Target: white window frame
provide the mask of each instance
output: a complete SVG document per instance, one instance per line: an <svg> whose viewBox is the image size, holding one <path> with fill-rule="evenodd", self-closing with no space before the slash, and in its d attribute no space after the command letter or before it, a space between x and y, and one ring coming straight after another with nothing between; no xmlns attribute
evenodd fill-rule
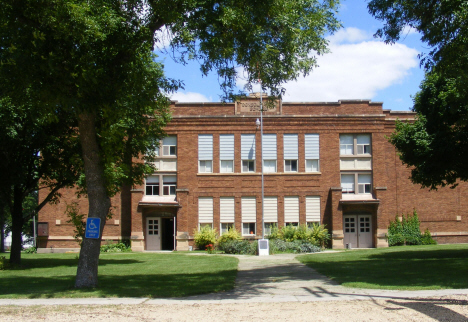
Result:
<svg viewBox="0 0 468 322"><path fill-rule="evenodd" d="M343 194L351 194L368 195L372 195L372 172L342 172L340 176L342 191ZM350 179L352 175L353 180L352 185L353 183L353 189L348 190L344 190L343 185L343 175L346 175ZM363 179L367 177L370 177L370 181Z"/></svg>
<svg viewBox="0 0 468 322"><path fill-rule="evenodd" d="M255 157L256 149L255 134L241 134L241 169L242 173L255 172L255 161L256 155ZM247 166L247 171L244 171L244 162L251 163L253 164L253 169L254 170L250 171L250 166Z"/></svg>
<svg viewBox="0 0 468 322"><path fill-rule="evenodd" d="M315 133L306 133L304 138L305 142L304 146L305 154L305 172L320 172L320 135Z"/></svg>
<svg viewBox="0 0 468 322"><path fill-rule="evenodd" d="M198 157L199 173L213 173L213 134L198 134Z"/></svg>
<svg viewBox="0 0 468 322"><path fill-rule="evenodd" d="M287 172L298 172L298 160L284 160L285 164L284 167L284 171Z"/></svg>
<svg viewBox="0 0 468 322"><path fill-rule="evenodd" d="M165 196L174 196L176 195L177 183L177 176L175 175L162 175L162 195ZM167 180L170 179L166 177L175 177L175 182L166 183L168 182L164 180L166 179ZM168 194L165 193L165 191L167 187Z"/></svg>
<svg viewBox="0 0 468 322"><path fill-rule="evenodd" d="M234 161L232 160L220 160L220 173L233 173L234 171Z"/></svg>
<svg viewBox="0 0 468 322"><path fill-rule="evenodd" d="M200 160L199 163L199 173L211 173L213 172L212 161L213 160Z"/></svg>
<svg viewBox="0 0 468 322"><path fill-rule="evenodd" d="M160 184L161 179L159 175L155 175L151 176L148 176L145 181L145 195L150 196L160 196L161 191ZM150 194L146 193L148 192L148 187L152 187L151 188L152 193ZM153 192L157 191L157 194L153 193ZM155 188L157 185L157 189Z"/></svg>
<svg viewBox="0 0 468 322"><path fill-rule="evenodd" d="M276 164L277 160L265 160L264 158L263 163L264 174L265 173L276 173L277 171L277 169Z"/></svg>
<svg viewBox="0 0 468 322"><path fill-rule="evenodd" d="M372 138L371 134L351 134L348 133L344 134L340 134L340 156L372 156ZM345 153L342 152L345 151ZM347 152L350 151L350 153Z"/></svg>
<svg viewBox="0 0 468 322"><path fill-rule="evenodd" d="M254 173L255 171L255 160L251 160L245 159L247 160L242 160L242 172L245 173ZM247 171L245 171L245 168L247 168ZM252 170L250 169L252 168ZM251 166L252 164L252 167Z"/></svg>
<svg viewBox="0 0 468 322"><path fill-rule="evenodd" d="M220 173L234 173L234 134L220 134L219 146L220 154Z"/></svg>
<svg viewBox="0 0 468 322"><path fill-rule="evenodd" d="M212 229L213 227L213 197L198 197L198 225L199 229L204 226L209 225Z"/></svg>
<svg viewBox="0 0 468 322"><path fill-rule="evenodd" d="M177 136L174 136L172 135L162 139L162 156L170 157L174 157L177 156ZM173 142L175 139L175 145L174 142Z"/></svg>
<svg viewBox="0 0 468 322"><path fill-rule="evenodd" d="M256 223L254 222L244 222L246 223L242 223L242 235L245 236L255 236L256 234ZM250 228L253 227L253 230ZM250 232L254 231L253 232L253 233Z"/></svg>
<svg viewBox="0 0 468 322"><path fill-rule="evenodd" d="M220 234L223 235L223 234L228 232L230 230L228 229L234 228L234 223L230 222L231 223L220 223Z"/></svg>
<svg viewBox="0 0 468 322"><path fill-rule="evenodd" d="M271 229L276 226L277 226L277 222L264 222L264 235L266 236L271 234Z"/></svg>
<svg viewBox="0 0 468 322"><path fill-rule="evenodd" d="M277 172L277 138L276 134L263 134L262 153L262 161L263 169L265 173L273 173Z"/></svg>

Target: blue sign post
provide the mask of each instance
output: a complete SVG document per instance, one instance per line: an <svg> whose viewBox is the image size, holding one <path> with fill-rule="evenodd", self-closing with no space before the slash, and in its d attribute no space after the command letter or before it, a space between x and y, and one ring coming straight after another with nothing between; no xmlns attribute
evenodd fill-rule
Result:
<svg viewBox="0 0 468 322"><path fill-rule="evenodd" d="M87 218L86 229L85 234L85 238L98 239L100 238L100 225L101 219L99 218Z"/></svg>

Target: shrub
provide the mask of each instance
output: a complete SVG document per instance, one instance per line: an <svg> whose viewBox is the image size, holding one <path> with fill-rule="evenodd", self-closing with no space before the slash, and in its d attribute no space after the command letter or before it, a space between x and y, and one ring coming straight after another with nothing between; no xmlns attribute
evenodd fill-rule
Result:
<svg viewBox="0 0 468 322"><path fill-rule="evenodd" d="M310 232L309 242L310 242L315 245L324 248L326 243L330 240L330 234L328 233L328 229L323 225L313 223L311 227L309 228Z"/></svg>
<svg viewBox="0 0 468 322"><path fill-rule="evenodd" d="M429 229L426 229L424 233L422 234L421 239L421 244L424 245L436 245L437 243L432 237L431 233L430 233Z"/></svg>
<svg viewBox="0 0 468 322"><path fill-rule="evenodd" d="M235 228L231 227L228 231L224 233L219 237L218 242L219 244L224 243L228 241L237 240L241 240L242 238L241 234Z"/></svg>
<svg viewBox="0 0 468 322"><path fill-rule="evenodd" d="M118 243L113 243L110 241L108 241L106 245L102 245L100 248L100 251L103 252L130 252L131 250L131 248L124 243L119 241Z"/></svg>
<svg viewBox="0 0 468 322"><path fill-rule="evenodd" d="M295 238L297 227L290 225L284 227L280 230L279 235L280 239L284 240L285 241L290 241L290 242L295 240Z"/></svg>
<svg viewBox="0 0 468 322"><path fill-rule="evenodd" d="M269 235L268 235L264 237L270 240L279 239L280 237L280 231L277 225L275 224L274 223L271 227L271 231Z"/></svg>
<svg viewBox="0 0 468 322"><path fill-rule="evenodd" d="M255 255L257 251L257 249L258 241L250 242L247 240L228 240L224 242L219 244L219 249L223 251L227 254L236 254Z"/></svg>
<svg viewBox="0 0 468 322"><path fill-rule="evenodd" d="M200 250L205 250L207 245L211 244L213 245L216 243L217 237L216 231L211 227L209 226L202 226L199 230L194 232L194 240L196 247Z"/></svg>
<svg viewBox="0 0 468 322"><path fill-rule="evenodd" d="M32 254L37 253L37 251L36 247L31 247L27 248L23 251L28 254Z"/></svg>
<svg viewBox="0 0 468 322"><path fill-rule="evenodd" d="M311 243L307 241L301 240L296 240L291 242L278 239L270 241L270 253L281 252L304 253L312 253L321 251L320 247Z"/></svg>
<svg viewBox="0 0 468 322"><path fill-rule="evenodd" d="M0 270L4 270L8 268L9 264L5 256L0 256Z"/></svg>
<svg viewBox="0 0 468 322"><path fill-rule="evenodd" d="M396 216L394 221L391 221L388 228L388 233L387 235L389 246L412 245L419 245L436 244L427 228L423 235L420 230L420 222L416 210L414 210L412 215L408 214L406 216L402 216L402 221Z"/></svg>

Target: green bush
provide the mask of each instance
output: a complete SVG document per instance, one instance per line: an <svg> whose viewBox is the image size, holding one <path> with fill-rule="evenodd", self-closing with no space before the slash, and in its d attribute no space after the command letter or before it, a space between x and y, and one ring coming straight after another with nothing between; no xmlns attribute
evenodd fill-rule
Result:
<svg viewBox="0 0 468 322"><path fill-rule="evenodd" d="M207 245L211 244L214 245L216 244L217 236L216 230L209 226L202 226L199 231L195 231L194 234L194 240L196 247L200 250L205 250Z"/></svg>
<svg viewBox="0 0 468 322"><path fill-rule="evenodd" d="M280 237L280 231L277 225L275 224L274 223L271 227L271 231L269 235L268 235L264 237L270 240L279 239Z"/></svg>
<svg viewBox="0 0 468 322"><path fill-rule="evenodd" d="M223 251L227 254L238 254L251 255L255 255L257 251L258 241L250 242L247 240L228 240L219 244L219 249Z"/></svg>
<svg viewBox="0 0 468 322"><path fill-rule="evenodd" d="M414 245L429 244L436 244L431 235L428 229L426 229L425 233L421 235L420 226L420 222L416 210L414 210L412 215L408 214L405 216L403 215L401 220L396 216L394 221L391 221L388 228L388 233L387 235L389 246Z"/></svg>
<svg viewBox="0 0 468 322"><path fill-rule="evenodd" d="M308 228L310 232L309 242L310 242L315 245L324 248L326 244L330 239L330 234L328 233L328 229L323 225L312 223L312 227Z"/></svg>
<svg viewBox="0 0 468 322"><path fill-rule="evenodd" d="M115 243L109 242L105 245L103 245L100 247L100 251L104 253L105 252L130 252L131 250L131 248L124 243L122 242Z"/></svg>
<svg viewBox="0 0 468 322"><path fill-rule="evenodd" d="M9 264L9 263L6 258L5 256L0 256L0 270L4 270L8 268Z"/></svg>
<svg viewBox="0 0 468 322"><path fill-rule="evenodd" d="M24 253L31 254L37 253L37 251L36 247L30 247L25 249L24 248Z"/></svg>
<svg viewBox="0 0 468 322"><path fill-rule="evenodd" d="M272 241L279 240L286 242L291 242L298 241L307 242L313 245L318 246L323 248L327 242L330 238L330 235L324 225L314 224L310 228L305 225L300 225L297 227L290 225L278 230L273 228L271 234L266 237Z"/></svg>
<svg viewBox="0 0 468 322"><path fill-rule="evenodd" d="M270 253L282 252L303 253L312 253L321 251L320 247L311 243L307 241L301 240L289 241L285 241L278 239L270 240Z"/></svg>
<svg viewBox="0 0 468 322"><path fill-rule="evenodd" d="M241 240L242 238L241 234L235 228L231 227L229 230L221 235L218 240L218 244L224 243L228 241L237 240Z"/></svg>
<svg viewBox="0 0 468 322"><path fill-rule="evenodd" d="M289 225L282 228L281 229L279 233L279 236L281 240L291 242L295 240L295 238L297 227L290 225Z"/></svg>
<svg viewBox="0 0 468 322"><path fill-rule="evenodd" d="M421 239L421 244L424 245L436 245L437 243L432 237L431 233L430 233L429 229L426 229L424 233L422 234Z"/></svg>

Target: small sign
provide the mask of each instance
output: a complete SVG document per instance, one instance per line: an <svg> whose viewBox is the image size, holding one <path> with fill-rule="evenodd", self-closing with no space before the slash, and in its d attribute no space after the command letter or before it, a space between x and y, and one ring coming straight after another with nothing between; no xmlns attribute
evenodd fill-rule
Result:
<svg viewBox="0 0 468 322"><path fill-rule="evenodd" d="M98 239L100 238L100 223L101 219L99 218L87 218L85 236L85 238Z"/></svg>

